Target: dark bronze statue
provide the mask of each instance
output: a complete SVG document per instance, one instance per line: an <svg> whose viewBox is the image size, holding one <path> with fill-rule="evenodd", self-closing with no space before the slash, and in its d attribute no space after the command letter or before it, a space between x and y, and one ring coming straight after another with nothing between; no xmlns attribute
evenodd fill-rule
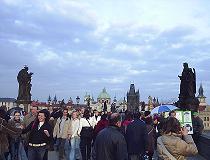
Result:
<svg viewBox="0 0 210 160"><path fill-rule="evenodd" d="M180 88L180 97L184 98L191 97L195 97L196 89L196 79L195 70L193 67L193 72L191 68L189 68L187 63L184 63L183 66L184 68L181 76L177 76L179 77L181 81Z"/></svg>
<svg viewBox="0 0 210 160"><path fill-rule="evenodd" d="M196 91L196 75L194 67L193 70L190 68L189 68L187 63L184 63L183 66L184 67L181 76L177 76L181 79L180 88L179 101L176 103L178 107L182 108L180 109L188 110L197 111L199 103L198 99L195 97Z"/></svg>
<svg viewBox="0 0 210 160"><path fill-rule="evenodd" d="M32 74L34 74L30 72L29 74L28 72L28 68L26 65L18 74L17 78L19 85L19 90L17 100L20 101L31 101L31 89L32 85L31 82Z"/></svg>

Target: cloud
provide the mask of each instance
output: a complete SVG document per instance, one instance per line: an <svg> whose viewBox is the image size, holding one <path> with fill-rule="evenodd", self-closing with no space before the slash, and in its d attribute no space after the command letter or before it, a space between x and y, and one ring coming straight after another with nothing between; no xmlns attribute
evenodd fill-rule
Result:
<svg viewBox="0 0 210 160"><path fill-rule="evenodd" d="M123 83L125 78L126 77L114 77L112 78L106 78L94 79L89 82L94 83L99 83L112 84L116 84Z"/></svg>
<svg viewBox="0 0 210 160"><path fill-rule="evenodd" d="M144 53L144 50L148 50L152 47L149 45L145 46L135 45L130 45L123 43L119 43L121 44L117 44L114 49L116 52L120 52L125 53L135 54L139 56Z"/></svg>
<svg viewBox="0 0 210 160"><path fill-rule="evenodd" d="M178 97L179 87L180 82L177 75L182 73L182 62L188 62L190 67L194 67L197 72L197 82L202 81L208 84L209 67L210 38L209 17L209 2L199 1L163 1L133 0L128 2L124 1L95 1L89 0L85 1L61 0L32 1L22 0L4 0L0 2L0 39L1 57L0 72L3 77L0 81L0 90L8 90L4 87L12 85L6 94L1 93L0 96L17 96L17 88L16 75L23 65L28 64L30 71L34 72L32 81L33 85L32 90L33 97L44 99L50 94L59 93L59 97L67 98L82 95L87 91L93 92L94 96L98 94L104 86L110 88L111 96L113 91L120 96L124 96L129 88L130 82L135 82L136 88L140 89L142 100L147 100L148 95L153 95L164 99L166 97ZM206 96L209 97L208 86L206 86Z"/></svg>
<svg viewBox="0 0 210 160"><path fill-rule="evenodd" d="M72 41L75 43L80 43L82 41L78 38L76 38Z"/></svg>
<svg viewBox="0 0 210 160"><path fill-rule="evenodd" d="M60 57L58 56L59 55L49 50L47 50L37 55L37 59L40 63L44 63L49 61L58 60L59 62Z"/></svg>

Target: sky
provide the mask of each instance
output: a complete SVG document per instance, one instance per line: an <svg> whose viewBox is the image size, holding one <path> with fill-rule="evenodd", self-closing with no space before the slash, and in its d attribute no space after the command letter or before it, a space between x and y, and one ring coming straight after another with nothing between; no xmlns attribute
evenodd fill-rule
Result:
<svg viewBox="0 0 210 160"><path fill-rule="evenodd" d="M104 87L111 96L112 100L116 94L118 100L124 97L129 89L131 83L135 84L136 89L140 89L140 101L148 101L148 96L157 97L160 102L173 101L178 100L180 81L178 77L181 73L183 68L182 63L187 62L190 68L195 68L196 72L197 86L197 90L202 82L204 90L204 94L207 98L207 102L210 103L210 24L210 1L206 0L175 0L158 0L75 0L36 0L32 1L26 0L0 0L0 7L0 97L12 97L16 98L18 93L18 83L16 77L19 71L26 65L29 67L29 71L34 73L32 79L32 99L42 101L46 101L49 95L53 98L56 93L58 99L65 99L66 101L71 97L75 101L76 96L84 97L86 93L91 94L96 99Z"/></svg>

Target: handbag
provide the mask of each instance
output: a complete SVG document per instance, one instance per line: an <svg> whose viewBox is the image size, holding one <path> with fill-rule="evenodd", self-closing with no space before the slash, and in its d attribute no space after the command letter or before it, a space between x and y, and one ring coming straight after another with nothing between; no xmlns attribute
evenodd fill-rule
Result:
<svg viewBox="0 0 210 160"><path fill-rule="evenodd" d="M88 122L90 126L91 127L82 127L81 134L80 133L81 137L92 138L93 138L93 134L94 132L93 128L87 119L86 119Z"/></svg>
<svg viewBox="0 0 210 160"><path fill-rule="evenodd" d="M166 154L169 159L170 157L170 160L176 160L176 158L172 155L170 153L166 148L164 144L163 145L162 137L162 136L158 138L158 141L163 149L165 154Z"/></svg>

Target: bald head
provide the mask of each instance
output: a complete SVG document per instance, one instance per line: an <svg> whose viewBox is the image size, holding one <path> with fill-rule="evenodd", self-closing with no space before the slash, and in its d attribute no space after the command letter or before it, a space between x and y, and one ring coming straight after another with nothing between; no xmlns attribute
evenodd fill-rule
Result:
<svg viewBox="0 0 210 160"><path fill-rule="evenodd" d="M109 119L109 124L111 125L115 125L119 127L121 126L121 118L119 113L115 113L111 114L111 115Z"/></svg>

